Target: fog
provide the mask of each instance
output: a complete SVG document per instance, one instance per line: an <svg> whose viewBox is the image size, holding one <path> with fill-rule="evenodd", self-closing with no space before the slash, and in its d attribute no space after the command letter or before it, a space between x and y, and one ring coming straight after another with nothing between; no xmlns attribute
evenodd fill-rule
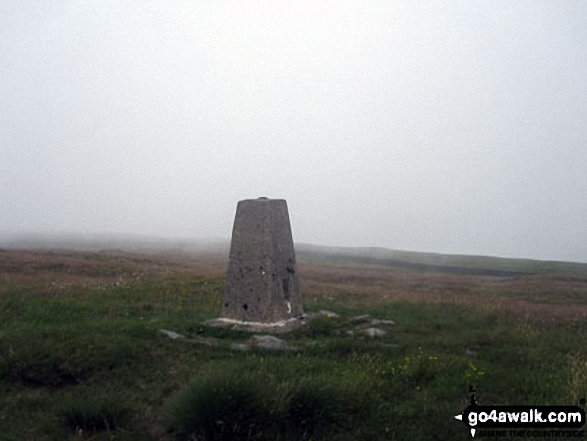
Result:
<svg viewBox="0 0 587 441"><path fill-rule="evenodd" d="M64 1L27 2L4 0L0 4L0 232L7 236L24 233L133 234L151 237L229 239L238 200L263 196L287 199L295 241L336 246L377 246L406 250L587 262L587 3L583 1L291 1Z"/></svg>

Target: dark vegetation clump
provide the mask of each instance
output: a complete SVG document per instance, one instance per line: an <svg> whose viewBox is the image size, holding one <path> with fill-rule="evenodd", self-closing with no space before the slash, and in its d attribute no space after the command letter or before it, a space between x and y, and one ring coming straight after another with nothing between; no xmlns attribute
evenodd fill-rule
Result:
<svg viewBox="0 0 587 441"><path fill-rule="evenodd" d="M245 377L228 377L221 375L216 375L211 377L199 378L179 392L168 408L168 418L171 430L180 439L232 440L263 439L261 436L271 424L271 410L266 399L266 389L262 382Z"/></svg>
<svg viewBox="0 0 587 441"><path fill-rule="evenodd" d="M325 439L330 434L344 431L365 423L369 418L376 403L375 398L364 391L354 391L331 379L325 377L307 379L298 383L287 401L287 409L284 415L284 421L289 433L295 433L297 439L313 439L317 436Z"/></svg>
<svg viewBox="0 0 587 441"><path fill-rule="evenodd" d="M375 406L367 390L352 391L346 384L327 378L303 378L289 383L265 377L240 376L232 372L225 372L209 377L198 378L183 389L172 399L167 409L168 430L181 440L201 439L206 440L261 440L272 439L295 440L327 439L336 434L340 434L358 424L365 424Z"/></svg>
<svg viewBox="0 0 587 441"><path fill-rule="evenodd" d="M130 413L128 408L123 405L121 399L114 394L103 394L99 395L76 396L69 399L62 405L61 410L62 419L65 426L70 429L73 433L91 435L101 431L113 431L119 429L128 423Z"/></svg>
<svg viewBox="0 0 587 441"><path fill-rule="evenodd" d="M338 321L323 317L319 317L312 320L305 326L300 329L297 333L297 335L305 337L314 338L318 338L330 336L334 335L339 332L340 332L341 326Z"/></svg>

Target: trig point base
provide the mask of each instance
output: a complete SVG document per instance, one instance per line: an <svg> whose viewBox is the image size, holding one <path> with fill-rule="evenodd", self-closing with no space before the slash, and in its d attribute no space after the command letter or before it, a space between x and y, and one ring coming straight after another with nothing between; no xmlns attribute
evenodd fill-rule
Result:
<svg viewBox="0 0 587 441"><path fill-rule="evenodd" d="M238 202L232 235L225 295L224 296L221 317L210 324L231 326L243 329L285 331L303 324L303 310L296 267L295 254L286 200L260 198L244 200Z"/></svg>

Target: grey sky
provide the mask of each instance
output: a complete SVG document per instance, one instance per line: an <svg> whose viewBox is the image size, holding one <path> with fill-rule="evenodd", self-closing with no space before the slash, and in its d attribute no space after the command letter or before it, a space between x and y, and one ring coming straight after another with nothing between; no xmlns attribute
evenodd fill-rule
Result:
<svg viewBox="0 0 587 441"><path fill-rule="evenodd" d="M587 3L583 1L289 1L55 1L29 2L3 0L0 11L0 232L135 233L154 236L230 238L237 200L264 196L287 199L295 241L344 246L382 246L396 249L587 261Z"/></svg>

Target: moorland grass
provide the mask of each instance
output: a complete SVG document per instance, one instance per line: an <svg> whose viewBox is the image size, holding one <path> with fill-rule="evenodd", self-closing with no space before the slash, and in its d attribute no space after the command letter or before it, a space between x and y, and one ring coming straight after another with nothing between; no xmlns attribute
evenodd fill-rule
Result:
<svg viewBox="0 0 587 441"><path fill-rule="evenodd" d="M329 298L306 293L306 310L330 309L340 314L340 318L323 318L282 337L299 350L286 352L232 351L229 343L248 339L248 333L207 327L200 322L219 313L224 278L169 272L163 277L86 288L75 285L47 294L45 287L51 276L44 273L37 287L28 279L26 289L13 281L0 288L0 438L9 440L104 439L150 440L197 439L292 439L385 440L471 439L465 428L451 417L465 408L470 385L476 386L481 404L575 404L585 396L587 325L584 320L563 320L525 314L502 314L470 304L425 304L396 299L374 302L349 289L347 296ZM397 322L382 339L372 340L348 333L356 328L347 319L360 313ZM168 340L158 332L161 327L185 334L187 339ZM218 339L216 347L200 343L202 339Z"/></svg>
<svg viewBox="0 0 587 441"><path fill-rule="evenodd" d="M128 424L129 408L125 407L125 402L121 397L114 393L106 393L102 391L97 391L92 394L80 396L67 397L61 404L59 411L64 425L69 428L72 433L80 436L87 435L91 436L101 431L105 431L111 433Z"/></svg>

